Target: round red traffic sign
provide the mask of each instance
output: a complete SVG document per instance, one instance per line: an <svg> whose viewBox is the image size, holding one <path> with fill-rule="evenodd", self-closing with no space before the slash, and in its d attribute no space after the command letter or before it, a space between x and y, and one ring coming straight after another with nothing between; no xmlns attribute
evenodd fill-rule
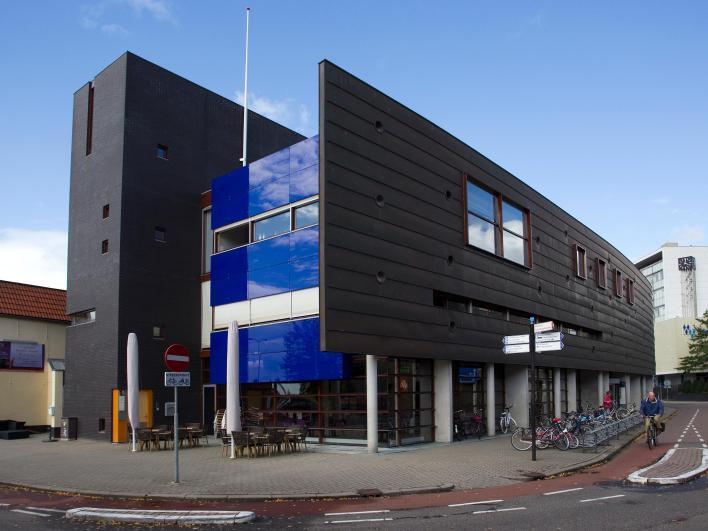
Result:
<svg viewBox="0 0 708 531"><path fill-rule="evenodd" d="M166 349L164 355L164 362L168 369L173 372L184 372L188 369L189 363L189 352L186 347L180 344L173 344Z"/></svg>

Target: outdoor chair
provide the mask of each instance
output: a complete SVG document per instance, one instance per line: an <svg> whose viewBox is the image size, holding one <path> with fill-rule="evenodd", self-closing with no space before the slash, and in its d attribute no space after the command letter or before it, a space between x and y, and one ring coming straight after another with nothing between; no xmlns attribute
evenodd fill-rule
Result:
<svg viewBox="0 0 708 531"><path fill-rule="evenodd" d="M280 429L276 429L274 430L269 430L268 437L269 435L268 446L268 453L282 453L285 440L284 442L284 431Z"/></svg>
<svg viewBox="0 0 708 531"><path fill-rule="evenodd" d="M139 449L143 450L146 446L149 452L152 448L153 444L152 431L149 429L142 428L137 430L137 440L139 444Z"/></svg>

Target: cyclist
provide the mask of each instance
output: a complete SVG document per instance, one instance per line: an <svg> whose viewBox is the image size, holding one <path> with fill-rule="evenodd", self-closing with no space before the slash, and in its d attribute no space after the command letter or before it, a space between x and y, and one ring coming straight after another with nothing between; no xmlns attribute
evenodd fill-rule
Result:
<svg viewBox="0 0 708 531"><path fill-rule="evenodd" d="M649 417L653 416L655 423L660 431L664 431L664 425L661 420L664 413L664 406L662 401L655 396L654 392L650 391L647 395L647 399L642 401L641 407L640 411L644 418L645 429L645 433L648 432L650 421Z"/></svg>

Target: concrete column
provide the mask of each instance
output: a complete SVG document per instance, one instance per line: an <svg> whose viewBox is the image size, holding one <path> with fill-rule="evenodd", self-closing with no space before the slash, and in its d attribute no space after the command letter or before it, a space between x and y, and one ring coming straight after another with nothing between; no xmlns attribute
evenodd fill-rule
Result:
<svg viewBox="0 0 708 531"><path fill-rule="evenodd" d="M486 414L487 434L490 436L494 436L496 427L495 402L495 368L493 363L486 363L485 368L486 398Z"/></svg>
<svg viewBox="0 0 708 531"><path fill-rule="evenodd" d="M562 416L561 393L561 368L553 368L553 386L554 408L554 416L559 418Z"/></svg>
<svg viewBox="0 0 708 531"><path fill-rule="evenodd" d="M453 438L453 376L452 361L448 360L434 360L434 390L435 426L435 440L438 442L452 442Z"/></svg>
<svg viewBox="0 0 708 531"><path fill-rule="evenodd" d="M642 398L645 398L648 392L647 387L647 381L646 376L642 376L640 377L641 385L641 392Z"/></svg>
<svg viewBox="0 0 708 531"><path fill-rule="evenodd" d="M597 397L597 390L598 386L596 373L594 371L586 370L581 370L579 374L580 396L582 409L585 409L588 403L593 408L597 407L596 401Z"/></svg>
<svg viewBox="0 0 708 531"><path fill-rule="evenodd" d="M610 389L610 374L609 372L604 372L603 374L604 382L603 399L604 397L604 392Z"/></svg>
<svg viewBox="0 0 708 531"><path fill-rule="evenodd" d="M505 405L514 405L511 409L511 415L516 421L518 426L523 427L528 427L530 422L529 415L530 402L529 385L529 372L527 366L515 365L505 365Z"/></svg>
<svg viewBox="0 0 708 531"><path fill-rule="evenodd" d="M598 407L602 405L605 389L606 391L604 374L601 370L597 374L597 397L595 407Z"/></svg>
<svg viewBox="0 0 708 531"><path fill-rule="evenodd" d="M374 453L378 452L378 392L377 369L377 361L374 355L366 354L366 378L367 400L367 444L369 453Z"/></svg>
<svg viewBox="0 0 708 531"><path fill-rule="evenodd" d="M629 404L634 403L639 408L642 398L641 385L640 376L634 375L630 375L631 383L631 392L629 395Z"/></svg>
<svg viewBox="0 0 708 531"><path fill-rule="evenodd" d="M574 369L568 369L566 377L567 378L566 383L567 400L568 406L569 411L577 411L578 407L577 400L577 371Z"/></svg>
<svg viewBox="0 0 708 531"><path fill-rule="evenodd" d="M624 375L624 400L621 404L625 407L631 403L631 378L628 373Z"/></svg>

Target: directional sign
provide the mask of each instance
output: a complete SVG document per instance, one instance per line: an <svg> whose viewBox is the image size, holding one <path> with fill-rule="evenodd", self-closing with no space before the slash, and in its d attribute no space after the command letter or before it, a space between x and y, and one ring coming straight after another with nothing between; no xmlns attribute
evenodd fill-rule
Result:
<svg viewBox="0 0 708 531"><path fill-rule="evenodd" d="M502 341L504 345L511 345L529 343L529 334L522 334L524 335L504 336Z"/></svg>
<svg viewBox="0 0 708 531"><path fill-rule="evenodd" d="M552 331L554 327L554 323L553 321L549 321L547 322L546 322L534 324L534 332L537 333Z"/></svg>
<svg viewBox="0 0 708 531"><path fill-rule="evenodd" d="M188 369L190 357L189 356L189 352L186 347L180 344L173 344L166 349L164 355L164 363L170 371L178 372L182 372Z"/></svg>
<svg viewBox="0 0 708 531"><path fill-rule="evenodd" d="M505 345L503 348L503 353L506 354L522 353L526 353L530 352L530 347L528 343L522 344Z"/></svg>
<svg viewBox="0 0 708 531"><path fill-rule="evenodd" d="M550 342L546 342L538 343L537 342L535 351L538 353L540 352L560 350L564 349L564 343L561 341L554 341Z"/></svg>
<svg viewBox="0 0 708 531"><path fill-rule="evenodd" d="M165 372L164 374L166 387L190 387L191 381L191 373L187 372Z"/></svg>
<svg viewBox="0 0 708 531"><path fill-rule="evenodd" d="M551 332L549 333L544 333L536 334L535 337L536 343L550 342L557 341L562 341L564 338L564 334L561 332Z"/></svg>

